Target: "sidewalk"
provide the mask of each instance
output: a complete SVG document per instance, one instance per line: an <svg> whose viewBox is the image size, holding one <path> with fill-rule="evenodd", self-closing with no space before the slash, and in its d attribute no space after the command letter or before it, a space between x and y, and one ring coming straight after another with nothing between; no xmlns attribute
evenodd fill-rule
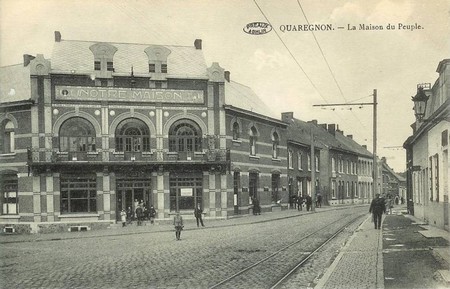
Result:
<svg viewBox="0 0 450 289"><path fill-rule="evenodd" d="M365 220L350 238L344 247L314 288L385 288L383 256L383 234L386 234L386 241L395 240L391 230L386 227L386 218L393 219L390 217L404 217L413 221L406 226L414 230L413 226L419 225L423 230L418 231L417 237L405 236L412 244L427 243L435 243L436 247L429 247L430 254L437 254L450 265L450 253L447 247L440 246L441 243L437 237L441 237L450 242L450 233L446 231L425 224L413 216L406 215L406 206L401 205L393 208L391 215L383 215L383 221L382 230L375 230L370 216ZM450 284L450 272L447 270L438 270L444 281ZM402 262L402 258L395 259L393 267L399 268L405 266ZM391 287L393 282L401 282L401 278L396 279L386 276ZM402 285L398 283L393 283L397 286ZM413 250L408 248L406 251Z"/></svg>
<svg viewBox="0 0 450 289"><path fill-rule="evenodd" d="M315 287L316 288L384 288L383 271L382 240L382 230L375 230L370 215L360 226L348 241L336 258Z"/></svg>
<svg viewBox="0 0 450 289"><path fill-rule="evenodd" d="M108 229L79 232L67 232L59 233L19 235L10 234L12 235L0 234L0 244L4 243L27 242L54 241L67 239L88 238L123 235L138 234L147 234L151 233L173 231L174 228L171 222L165 221L160 223L157 220L153 226L148 221L141 226L137 226L135 222L122 228L121 223L114 224ZM235 217L224 220L218 219L204 219L205 227L201 228L197 228L195 219L184 220L185 227L184 230L195 230L200 229L204 230L210 228L224 227L242 225L256 223L268 222L273 220L296 217L300 215L309 214L313 212L307 212L305 208L301 211L294 209L290 209L272 212L264 212L260 215L243 215L239 217ZM347 207L345 204L341 206L325 206L321 208L316 208L316 213L332 210L338 210ZM366 204L361 206L368 206Z"/></svg>

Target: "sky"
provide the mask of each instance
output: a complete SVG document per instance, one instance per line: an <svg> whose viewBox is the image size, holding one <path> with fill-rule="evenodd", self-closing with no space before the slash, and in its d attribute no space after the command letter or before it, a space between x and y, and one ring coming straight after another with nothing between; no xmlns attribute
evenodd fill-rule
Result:
<svg viewBox="0 0 450 289"><path fill-rule="evenodd" d="M377 155L386 157L388 164L397 172L405 171L405 152L401 145L412 132L410 125L415 121L411 100L419 83L434 83L438 77L436 69L441 60L450 58L450 2L446 0L369 0L361 1L329 0L325 1L309 0L230 0L226 1L196 0L107 0L84 1L68 0L0 0L0 66L23 63L23 54L41 54L50 59L54 40L54 31L60 31L63 39L114 42L193 46L194 39L202 39L204 56L208 66L215 62L231 73L231 79L252 88L273 111L275 117L280 118L282 112L293 111L296 118L306 121L315 119L320 123L336 123L345 135L351 134L358 143L373 149L373 105L355 106L318 107L312 105L372 102L375 88L377 92ZM244 26L254 22L270 23L272 30L266 34L256 35L244 33ZM299 31L299 27L308 24L331 24L332 31ZM371 29L361 30L360 24Z"/></svg>

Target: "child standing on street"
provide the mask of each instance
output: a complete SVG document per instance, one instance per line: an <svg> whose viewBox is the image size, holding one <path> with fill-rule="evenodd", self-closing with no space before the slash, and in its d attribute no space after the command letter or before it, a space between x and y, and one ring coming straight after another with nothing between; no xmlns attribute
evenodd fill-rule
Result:
<svg viewBox="0 0 450 289"><path fill-rule="evenodd" d="M126 217L127 215L124 209L123 208L120 214L121 217L122 227L125 227L126 225Z"/></svg>
<svg viewBox="0 0 450 289"><path fill-rule="evenodd" d="M175 228L176 240L181 240L180 235L181 237L181 230L182 230L184 226L183 225L183 220L179 212L177 212L174 218L174 223L173 223Z"/></svg>

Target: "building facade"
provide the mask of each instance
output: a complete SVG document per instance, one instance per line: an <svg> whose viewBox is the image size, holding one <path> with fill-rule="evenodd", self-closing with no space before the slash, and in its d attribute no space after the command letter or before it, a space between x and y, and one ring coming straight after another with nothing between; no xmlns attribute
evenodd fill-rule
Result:
<svg viewBox="0 0 450 289"><path fill-rule="evenodd" d="M191 219L194 206L200 205L207 218L227 218L236 214L250 213L251 207L250 196L258 199L264 212L272 210L274 195L284 199L287 189L285 136L286 124L277 119L268 117L267 109L249 88L231 81L228 73L215 62L208 68L203 57L201 40L197 39L192 47L63 40L56 30L54 49L50 60L41 55L34 56L24 55L24 64L1 68L2 95L0 121L3 138L1 146L1 223L18 231L44 232L54 230L65 230L80 224L89 229L108 226L120 218L120 210L135 209L137 203L155 207L158 221L169 220L177 210ZM259 106L250 108L240 101L243 96Z"/></svg>
<svg viewBox="0 0 450 289"><path fill-rule="evenodd" d="M424 115L419 117L420 107L415 106L416 122L412 125L413 133L404 143L407 155L407 181L408 211L433 226L449 230L449 214L448 210L449 202L448 198L449 182L449 157L448 153L450 110L450 59L444 59L439 63L437 70L439 77L433 85L427 84L420 84L417 88L417 93L413 100L423 99Z"/></svg>

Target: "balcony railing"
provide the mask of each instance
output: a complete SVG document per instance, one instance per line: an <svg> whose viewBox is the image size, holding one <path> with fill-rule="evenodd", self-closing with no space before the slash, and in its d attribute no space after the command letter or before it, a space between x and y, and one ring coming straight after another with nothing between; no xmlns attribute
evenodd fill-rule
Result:
<svg viewBox="0 0 450 289"><path fill-rule="evenodd" d="M229 154L228 150L222 149L213 149L197 152L162 152L160 153L155 151L149 152L109 152L109 160L104 159L104 152L100 151L88 152L67 152L30 150L28 154L28 164L51 163L80 162L134 162L146 162L155 163L168 162L199 163L222 162L229 160Z"/></svg>

